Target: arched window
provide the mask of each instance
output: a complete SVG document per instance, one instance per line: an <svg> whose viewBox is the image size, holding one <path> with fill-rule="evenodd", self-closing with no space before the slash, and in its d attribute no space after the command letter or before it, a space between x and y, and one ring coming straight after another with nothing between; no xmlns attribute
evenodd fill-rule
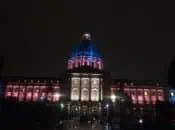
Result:
<svg viewBox="0 0 175 130"><path fill-rule="evenodd" d="M88 101L89 99L89 92L87 88L83 88L82 90L81 99L83 101Z"/></svg>
<svg viewBox="0 0 175 130"><path fill-rule="evenodd" d="M93 89L91 92L91 100L94 101L98 101L99 99L99 95L97 89Z"/></svg>
<svg viewBox="0 0 175 130"><path fill-rule="evenodd" d="M72 89L71 100L78 100L79 98L79 93L78 88L74 88Z"/></svg>

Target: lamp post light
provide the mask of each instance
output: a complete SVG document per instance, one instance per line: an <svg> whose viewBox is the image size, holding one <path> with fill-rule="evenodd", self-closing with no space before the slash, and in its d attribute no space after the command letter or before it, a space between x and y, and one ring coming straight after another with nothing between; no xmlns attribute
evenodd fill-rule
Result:
<svg viewBox="0 0 175 130"><path fill-rule="evenodd" d="M65 108L64 107L64 104L62 102L60 105L61 109Z"/></svg>
<svg viewBox="0 0 175 130"><path fill-rule="evenodd" d="M109 104L106 104L106 108L109 108Z"/></svg>
<svg viewBox="0 0 175 130"><path fill-rule="evenodd" d="M68 101L68 119L69 121L70 111L70 103Z"/></svg>
<svg viewBox="0 0 175 130"><path fill-rule="evenodd" d="M110 105L108 104L105 105L107 112L107 124L108 122L108 114Z"/></svg>
<svg viewBox="0 0 175 130"><path fill-rule="evenodd" d="M143 127L143 124L144 122L142 118L141 117L138 121L140 129L144 128Z"/></svg>
<svg viewBox="0 0 175 130"><path fill-rule="evenodd" d="M139 119L138 123L139 121L139 124L143 124L143 119Z"/></svg>

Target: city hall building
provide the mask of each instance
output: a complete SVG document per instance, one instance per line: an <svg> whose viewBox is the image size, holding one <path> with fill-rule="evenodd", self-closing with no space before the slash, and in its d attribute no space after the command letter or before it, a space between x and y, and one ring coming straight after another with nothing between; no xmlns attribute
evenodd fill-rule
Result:
<svg viewBox="0 0 175 130"><path fill-rule="evenodd" d="M4 98L10 98L12 97L19 101L33 102L42 101L48 101L54 103L62 102L65 103L70 112L77 112L77 113L85 111L100 112L105 101L118 102L128 100L134 107L143 108L147 106L154 107L157 101L165 101L171 99L172 103L174 99L175 93L171 88L169 92L169 90L166 83L157 82L149 81L135 81L114 79L110 76L109 72L105 72L104 67L104 63L103 56L99 52L96 47L94 43L92 43L91 35L88 33L84 33L82 37L81 41L77 48L73 51L67 62L67 69L64 76L59 78L50 78L52 77L45 78L5 77L3 78L4 90Z"/></svg>

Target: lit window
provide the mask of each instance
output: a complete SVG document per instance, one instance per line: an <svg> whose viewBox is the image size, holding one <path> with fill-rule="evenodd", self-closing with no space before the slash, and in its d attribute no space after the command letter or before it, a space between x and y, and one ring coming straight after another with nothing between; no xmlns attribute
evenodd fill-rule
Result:
<svg viewBox="0 0 175 130"><path fill-rule="evenodd" d="M48 93L47 99L48 101L52 101L53 96L52 93Z"/></svg>
<svg viewBox="0 0 175 130"><path fill-rule="evenodd" d="M82 83L83 85L87 85L89 80L88 78L82 78Z"/></svg>
<svg viewBox="0 0 175 130"><path fill-rule="evenodd" d="M138 96L138 102L139 104L143 104L143 97L142 96Z"/></svg>
<svg viewBox="0 0 175 130"><path fill-rule="evenodd" d="M71 99L74 100L79 100L79 90L77 88L73 88L72 90Z"/></svg>
<svg viewBox="0 0 175 130"><path fill-rule="evenodd" d="M98 91L95 89L94 88L91 92L91 100L94 101L98 101L99 100Z"/></svg>
<svg viewBox="0 0 175 130"><path fill-rule="evenodd" d="M78 84L79 82L79 78L72 78L73 85L74 84Z"/></svg>
<svg viewBox="0 0 175 130"><path fill-rule="evenodd" d="M53 99L54 101L58 101L60 97L60 94L59 93L55 93Z"/></svg>
<svg viewBox="0 0 175 130"><path fill-rule="evenodd" d="M145 91L144 94L146 96L148 96L148 92Z"/></svg>
<svg viewBox="0 0 175 130"><path fill-rule="evenodd" d="M137 103L136 96L132 95L131 97L133 104L136 104Z"/></svg>
<svg viewBox="0 0 175 130"><path fill-rule="evenodd" d="M30 93L28 93L27 96L30 97L33 95Z"/></svg>
<svg viewBox="0 0 175 130"><path fill-rule="evenodd" d="M18 85L14 85L13 88L13 97L18 97L19 86Z"/></svg>
<svg viewBox="0 0 175 130"><path fill-rule="evenodd" d="M117 101L116 100L116 97L113 93L111 96L112 103L113 102Z"/></svg>
<svg viewBox="0 0 175 130"><path fill-rule="evenodd" d="M138 100L141 101L143 100L143 97L142 96L138 96Z"/></svg>
<svg viewBox="0 0 175 130"><path fill-rule="evenodd" d="M26 99L27 101L31 100L32 97L32 93L30 92L28 92L26 96Z"/></svg>
<svg viewBox="0 0 175 130"><path fill-rule="evenodd" d="M89 94L88 89L84 88L82 91L81 100L84 101L88 101L89 99Z"/></svg>

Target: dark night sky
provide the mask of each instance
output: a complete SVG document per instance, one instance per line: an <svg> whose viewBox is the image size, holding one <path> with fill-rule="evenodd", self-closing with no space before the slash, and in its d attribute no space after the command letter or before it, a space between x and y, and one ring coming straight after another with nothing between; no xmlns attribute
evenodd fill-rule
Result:
<svg viewBox="0 0 175 130"><path fill-rule="evenodd" d="M0 54L5 56L5 63L3 71L3 76L17 76L50 77L59 76L66 68L67 57L71 54L72 49L80 40L82 32L86 32L87 31L91 33L93 41L104 56L105 64L105 70L111 72L115 78L150 80L163 80L167 78L168 65L175 53L175 31L174 8L172 3L127 3L107 2L100 1L96 2L86 1L78 1L74 0L60 3L60 0L28 0L12 0L2 4L1 12L2 18L0 26L1 30L0 47Z"/></svg>

